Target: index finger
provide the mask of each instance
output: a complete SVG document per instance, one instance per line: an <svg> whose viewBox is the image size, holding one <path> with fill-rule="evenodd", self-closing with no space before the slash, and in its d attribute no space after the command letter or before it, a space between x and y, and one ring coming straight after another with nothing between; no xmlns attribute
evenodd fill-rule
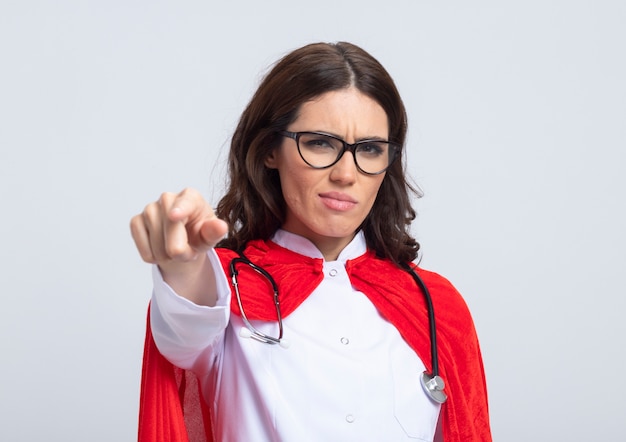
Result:
<svg viewBox="0 0 626 442"><path fill-rule="evenodd" d="M168 210L167 215L168 219L174 222L182 221L185 225L189 221L205 216L208 213L212 214L212 210L197 190L187 188L182 191L175 197Z"/></svg>

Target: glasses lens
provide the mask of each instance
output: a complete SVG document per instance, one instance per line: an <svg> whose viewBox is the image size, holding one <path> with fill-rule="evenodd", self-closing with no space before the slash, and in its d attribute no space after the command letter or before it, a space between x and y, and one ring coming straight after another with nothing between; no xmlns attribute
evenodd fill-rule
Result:
<svg viewBox="0 0 626 442"><path fill-rule="evenodd" d="M358 165L364 172L371 174L376 174L385 170L391 163L395 156L395 148L390 145L390 143L381 141L367 141L357 145L355 157Z"/></svg>
<svg viewBox="0 0 626 442"><path fill-rule="evenodd" d="M339 140L332 137L321 134L309 133L300 133L298 141L298 147L303 160L311 166L319 168L327 167L334 163L343 150L343 143Z"/></svg>

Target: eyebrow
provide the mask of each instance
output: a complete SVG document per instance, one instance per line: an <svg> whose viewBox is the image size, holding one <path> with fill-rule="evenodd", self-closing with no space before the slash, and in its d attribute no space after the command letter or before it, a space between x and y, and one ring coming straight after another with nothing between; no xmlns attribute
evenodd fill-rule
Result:
<svg viewBox="0 0 626 442"><path fill-rule="evenodd" d="M354 143L348 143L343 137L333 133L327 131L321 130L311 130L313 131L308 131L311 132L318 133L331 136L339 139L349 144L360 143L358 142L367 141L380 141L389 142L388 138L381 137L377 136L372 136L362 137L358 139L356 139Z"/></svg>

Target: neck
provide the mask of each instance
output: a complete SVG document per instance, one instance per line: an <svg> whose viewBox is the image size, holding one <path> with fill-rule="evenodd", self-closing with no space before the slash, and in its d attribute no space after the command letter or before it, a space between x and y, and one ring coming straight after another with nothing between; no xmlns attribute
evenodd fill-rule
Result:
<svg viewBox="0 0 626 442"><path fill-rule="evenodd" d="M326 238L322 241L312 241L320 251L324 257L325 261L336 261L339 255L343 250L350 242L354 237L354 236L348 238Z"/></svg>
<svg viewBox="0 0 626 442"><path fill-rule="evenodd" d="M303 234L299 232L290 230L283 227L283 229L289 232L305 238L311 242L321 253L325 261L336 261L341 253L345 248L354 238L356 236L356 232L349 236L345 237L333 237L311 234Z"/></svg>

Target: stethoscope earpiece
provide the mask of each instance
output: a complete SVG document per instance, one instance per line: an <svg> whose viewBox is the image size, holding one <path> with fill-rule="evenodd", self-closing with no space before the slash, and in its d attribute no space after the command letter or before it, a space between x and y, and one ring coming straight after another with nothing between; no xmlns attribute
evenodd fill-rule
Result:
<svg viewBox="0 0 626 442"><path fill-rule="evenodd" d="M271 344L279 344L279 346L285 349L289 348L291 344L290 341L284 338L277 339L264 335L257 331L253 331L249 328L245 327L241 327L239 331L239 336L246 339L251 338L260 342ZM251 324L248 325L251 327Z"/></svg>
<svg viewBox="0 0 626 442"><path fill-rule="evenodd" d="M241 327L239 334L241 338L251 338L252 334L252 331L249 329L245 327Z"/></svg>
<svg viewBox="0 0 626 442"><path fill-rule="evenodd" d="M445 403L447 399L447 395L443 391L445 387L445 384L442 378L438 375L434 376L426 372L423 372L420 378L420 381L424 390L429 397L434 401L440 404Z"/></svg>

